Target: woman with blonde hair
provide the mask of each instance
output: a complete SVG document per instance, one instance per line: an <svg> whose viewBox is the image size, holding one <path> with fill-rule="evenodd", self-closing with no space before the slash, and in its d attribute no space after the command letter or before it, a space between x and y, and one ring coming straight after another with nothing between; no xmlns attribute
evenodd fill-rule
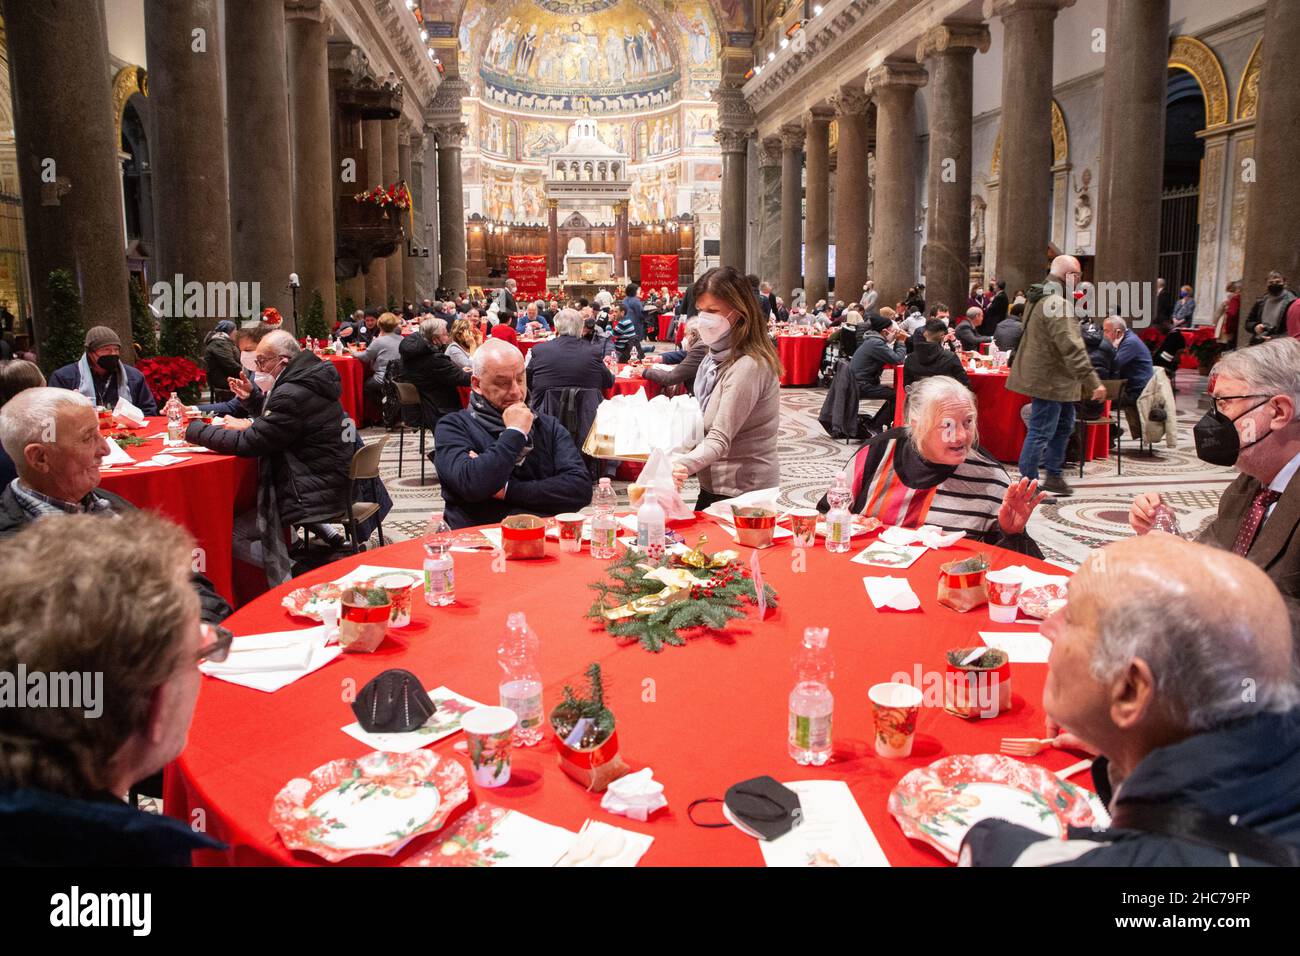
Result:
<svg viewBox="0 0 1300 956"><path fill-rule="evenodd" d="M705 438L692 452L678 458L673 469L679 488L689 475L699 475L701 491L696 507L699 511L717 501L750 491L779 486L780 481L777 442L780 408L779 396L781 365L752 285L745 275L728 266L708 270L693 286L693 298L698 311L695 320L700 336L709 348L696 373L693 391L704 412Z"/></svg>
<svg viewBox="0 0 1300 956"><path fill-rule="evenodd" d="M473 323L467 318L460 318L453 323L451 329L451 341L447 347L446 352L447 357L457 366L463 368L470 368L472 364L472 356L481 343L478 331Z"/></svg>

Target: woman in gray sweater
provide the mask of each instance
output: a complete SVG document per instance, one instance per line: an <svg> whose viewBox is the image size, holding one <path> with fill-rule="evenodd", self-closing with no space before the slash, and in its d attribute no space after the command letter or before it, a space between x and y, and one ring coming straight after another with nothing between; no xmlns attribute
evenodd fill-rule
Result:
<svg viewBox="0 0 1300 956"><path fill-rule="evenodd" d="M701 492L695 508L700 511L718 500L779 485L777 442L780 409L779 394L781 365L754 292L746 277L731 267L720 267L707 271L696 283L693 291L698 313L695 320L702 340L710 347L696 374L693 391L703 410L705 437L693 451L676 459L673 472L679 487L692 473L699 476Z"/></svg>

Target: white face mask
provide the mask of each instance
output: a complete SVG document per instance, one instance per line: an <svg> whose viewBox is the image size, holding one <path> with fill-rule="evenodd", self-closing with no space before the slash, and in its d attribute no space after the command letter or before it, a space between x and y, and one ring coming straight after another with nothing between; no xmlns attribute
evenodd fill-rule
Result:
<svg viewBox="0 0 1300 956"><path fill-rule="evenodd" d="M242 367L246 370L251 373L256 371L256 355L255 351L240 351L240 362Z"/></svg>
<svg viewBox="0 0 1300 956"><path fill-rule="evenodd" d="M715 313L699 312L696 318L696 328L701 339L710 346L721 340L727 334L731 327L727 316Z"/></svg>
<svg viewBox="0 0 1300 956"><path fill-rule="evenodd" d="M254 373L254 381L261 390L265 393L269 393L275 382L275 376L269 373L259 372Z"/></svg>

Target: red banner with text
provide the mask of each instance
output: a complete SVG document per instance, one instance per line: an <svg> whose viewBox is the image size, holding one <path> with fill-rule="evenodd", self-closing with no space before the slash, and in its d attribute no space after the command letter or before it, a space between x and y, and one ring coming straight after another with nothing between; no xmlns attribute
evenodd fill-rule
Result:
<svg viewBox="0 0 1300 956"><path fill-rule="evenodd" d="M675 254L641 254L641 286L644 291L659 291L666 288L670 294L678 293L679 257Z"/></svg>
<svg viewBox="0 0 1300 956"><path fill-rule="evenodd" d="M508 277L515 279L517 284L516 297L520 310L524 308L525 302L545 297L547 276L546 255L509 255L508 260Z"/></svg>

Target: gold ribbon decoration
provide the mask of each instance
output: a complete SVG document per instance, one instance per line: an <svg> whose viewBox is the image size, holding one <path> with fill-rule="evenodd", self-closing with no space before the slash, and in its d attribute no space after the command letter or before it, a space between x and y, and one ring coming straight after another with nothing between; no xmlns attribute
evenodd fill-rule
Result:
<svg viewBox="0 0 1300 956"><path fill-rule="evenodd" d="M669 604L687 598L692 587L705 583L685 568L653 567L649 565L639 564L638 568L647 570L642 579L660 582L666 586L658 593L637 598L630 602L604 611L604 617L609 620L619 620L636 616L650 616Z"/></svg>
<svg viewBox="0 0 1300 956"><path fill-rule="evenodd" d="M703 546L707 541L707 535L701 535L694 549L681 556L680 561L687 566L701 569L710 568L721 568L738 559L738 554L734 551L728 550L718 551L711 555L703 551Z"/></svg>

